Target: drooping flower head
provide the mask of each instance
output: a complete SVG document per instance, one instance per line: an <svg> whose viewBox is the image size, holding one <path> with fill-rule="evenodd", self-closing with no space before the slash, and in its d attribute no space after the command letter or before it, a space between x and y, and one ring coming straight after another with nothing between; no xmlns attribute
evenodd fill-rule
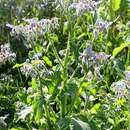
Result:
<svg viewBox="0 0 130 130"><path fill-rule="evenodd" d="M23 19L25 23L27 23L26 25L22 25L14 26L9 24L5 25L12 29L11 33L9 33L13 36L18 37L21 35L24 36L27 41L34 41L38 38L42 36L46 33L52 32L59 27L58 18L55 17L51 19L43 19L39 20L35 18L29 19L25 19L25 18Z"/></svg>
<svg viewBox="0 0 130 130"><path fill-rule="evenodd" d="M9 62L13 62L15 60L16 56L16 54L11 51L9 44L3 44L5 45L0 45L0 64L4 64L8 61Z"/></svg>
<svg viewBox="0 0 130 130"><path fill-rule="evenodd" d="M112 56L110 55L109 55L103 52L100 52L95 54L95 58L98 60L106 60Z"/></svg>
<svg viewBox="0 0 130 130"><path fill-rule="evenodd" d="M128 81L130 81L130 71L125 71L125 79Z"/></svg>
<svg viewBox="0 0 130 130"><path fill-rule="evenodd" d="M86 12L95 11L97 7L98 4L99 3L91 0L87 1L83 1L79 2L75 3L77 2L71 4L70 7L71 9L75 9L77 14L79 15L80 14L84 12Z"/></svg>
<svg viewBox="0 0 130 130"><path fill-rule="evenodd" d="M122 98L126 96L127 92L128 85L126 81L124 80L120 80L116 82L115 82L111 85L117 97L118 98Z"/></svg>

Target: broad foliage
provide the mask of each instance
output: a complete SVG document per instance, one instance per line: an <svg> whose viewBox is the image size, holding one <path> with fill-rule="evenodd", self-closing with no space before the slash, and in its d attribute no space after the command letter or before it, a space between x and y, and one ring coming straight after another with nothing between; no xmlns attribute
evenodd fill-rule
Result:
<svg viewBox="0 0 130 130"><path fill-rule="evenodd" d="M45 0L0 0L0 130L130 130L130 0Z"/></svg>

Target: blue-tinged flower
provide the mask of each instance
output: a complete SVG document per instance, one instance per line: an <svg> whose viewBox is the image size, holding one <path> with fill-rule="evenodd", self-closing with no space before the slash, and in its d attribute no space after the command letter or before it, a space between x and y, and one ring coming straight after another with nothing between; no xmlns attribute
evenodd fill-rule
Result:
<svg viewBox="0 0 130 130"><path fill-rule="evenodd" d="M98 66L94 68L95 77L96 77L98 81L104 80L103 79L103 77L100 72L100 67Z"/></svg>
<svg viewBox="0 0 130 130"><path fill-rule="evenodd" d="M42 54L41 53L37 53L34 55L34 59L37 60L41 58Z"/></svg>
<svg viewBox="0 0 130 130"><path fill-rule="evenodd" d="M95 58L98 60L105 60L111 57L111 55L109 55L103 52L100 52L95 54Z"/></svg>
<svg viewBox="0 0 130 130"><path fill-rule="evenodd" d="M12 62L16 59L16 54L11 51L9 44L3 44L5 45L1 45L0 48L0 63L3 64L7 62L7 61Z"/></svg>
<svg viewBox="0 0 130 130"><path fill-rule="evenodd" d="M94 28L93 33L94 38L98 38L99 32L96 28L95 30Z"/></svg>
<svg viewBox="0 0 130 130"><path fill-rule="evenodd" d="M44 73L46 69L47 72L47 69L44 64L44 61L39 59L34 59L36 60L29 61L29 60L23 63L23 66L21 67L21 71L26 77L31 76L31 77L35 77Z"/></svg>
<svg viewBox="0 0 130 130"><path fill-rule="evenodd" d="M12 29L11 33L9 33L13 36L18 37L21 35L25 37L27 41L34 41L39 37L44 35L45 33L54 31L56 29L59 27L58 18L55 17L51 19L43 19L39 20L35 18L29 19L24 19L26 18L22 19L28 24L24 25L22 25L14 26L9 24L5 25Z"/></svg>
<svg viewBox="0 0 130 130"><path fill-rule="evenodd" d="M88 81L92 81L94 77L93 73L90 71L87 73L86 80Z"/></svg>
<svg viewBox="0 0 130 130"><path fill-rule="evenodd" d="M53 71L49 70L47 72L48 77L49 76L53 75Z"/></svg>
<svg viewBox="0 0 130 130"><path fill-rule="evenodd" d="M70 6L70 8L75 9L78 15L79 14L83 12L92 11L96 10L97 6L99 3L91 0L89 1L84 2L72 3Z"/></svg>
<svg viewBox="0 0 130 130"><path fill-rule="evenodd" d="M117 97L117 98L121 98L126 96L127 92L128 85L126 81L124 80L120 80L116 82L115 82L111 85Z"/></svg>
<svg viewBox="0 0 130 130"><path fill-rule="evenodd" d="M95 24L95 28L99 30L99 31L103 31L108 29L108 27L113 23L111 22L105 21L101 19L98 19Z"/></svg>
<svg viewBox="0 0 130 130"><path fill-rule="evenodd" d="M13 80L13 76L10 74L3 73L1 74L0 75L0 82L3 83L1 82L6 83L11 83L15 80Z"/></svg>
<svg viewBox="0 0 130 130"><path fill-rule="evenodd" d="M130 71L125 71L125 79L128 81L130 81Z"/></svg>
<svg viewBox="0 0 130 130"><path fill-rule="evenodd" d="M130 29L130 21L129 22L128 20L127 25Z"/></svg>
<svg viewBox="0 0 130 130"><path fill-rule="evenodd" d="M38 19L36 18L29 19L23 18L23 20L29 24L34 24L38 22Z"/></svg>
<svg viewBox="0 0 130 130"><path fill-rule="evenodd" d="M42 60L36 59L38 60L33 60L32 63L34 67L34 68L38 69L43 68L45 67L44 62Z"/></svg>
<svg viewBox="0 0 130 130"><path fill-rule="evenodd" d="M95 53L92 49L92 45L88 45L88 46L84 51L83 53L80 53L80 60L81 58L83 62L86 63L89 61L87 60L93 60L95 57Z"/></svg>
<svg viewBox="0 0 130 130"><path fill-rule="evenodd" d="M34 69L32 64L28 63L25 62L21 68L21 72L27 77L30 76L34 77L38 74L37 73Z"/></svg>

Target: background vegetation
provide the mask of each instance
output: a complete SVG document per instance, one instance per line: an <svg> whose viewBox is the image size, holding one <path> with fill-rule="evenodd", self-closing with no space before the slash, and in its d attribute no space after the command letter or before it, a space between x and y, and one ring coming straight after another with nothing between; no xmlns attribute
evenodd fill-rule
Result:
<svg viewBox="0 0 130 130"><path fill-rule="evenodd" d="M130 1L128 0L80 0L18 0L0 0L0 130L130 130Z"/></svg>

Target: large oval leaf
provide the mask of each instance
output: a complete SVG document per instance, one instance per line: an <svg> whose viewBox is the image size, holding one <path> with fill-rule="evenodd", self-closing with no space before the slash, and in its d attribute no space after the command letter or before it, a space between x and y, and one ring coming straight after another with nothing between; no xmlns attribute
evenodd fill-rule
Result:
<svg viewBox="0 0 130 130"><path fill-rule="evenodd" d="M112 0L113 8L114 11L117 11L120 7L121 0Z"/></svg>
<svg viewBox="0 0 130 130"><path fill-rule="evenodd" d="M112 53L113 57L116 57L122 50L128 46L128 45L124 43L119 46L121 47L118 47L113 50L113 55Z"/></svg>
<svg viewBox="0 0 130 130"><path fill-rule="evenodd" d="M91 129L88 123L86 122L84 122L78 119L78 120L74 118L72 118L72 120L73 130L91 130Z"/></svg>

